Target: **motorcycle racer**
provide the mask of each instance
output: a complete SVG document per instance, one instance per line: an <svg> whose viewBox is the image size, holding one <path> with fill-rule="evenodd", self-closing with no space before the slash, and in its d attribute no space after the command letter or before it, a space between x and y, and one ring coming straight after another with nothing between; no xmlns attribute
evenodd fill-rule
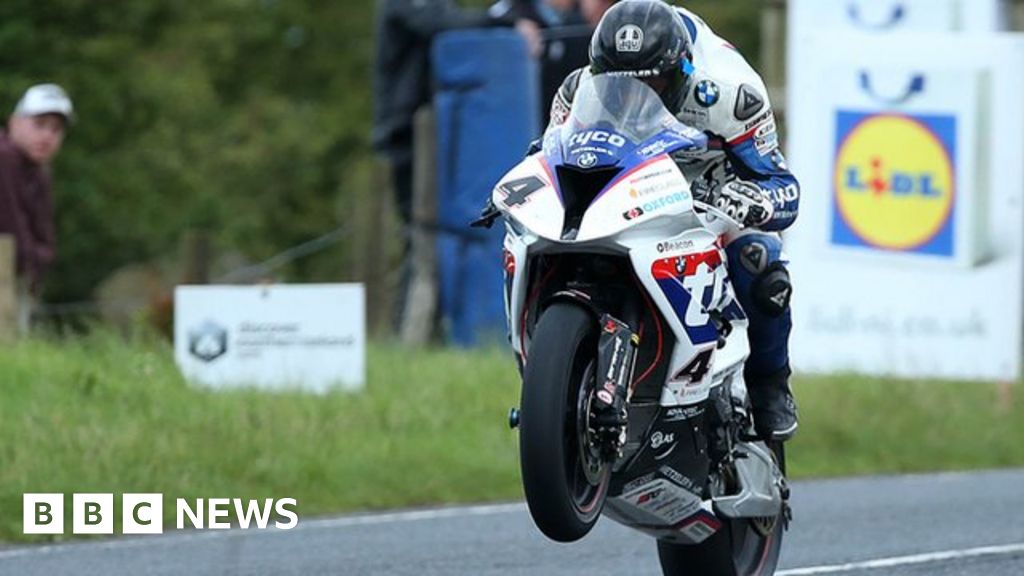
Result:
<svg viewBox="0 0 1024 576"><path fill-rule="evenodd" d="M688 150L673 157L691 183L694 199L724 212L743 225L745 229L725 238L729 275L749 319L748 334L751 351L744 374L752 406L756 432L764 439L780 441L791 439L798 426L796 406L789 383L788 341L791 325L789 302L792 290L778 232L790 226L797 216L800 190L798 182L789 171L779 147L775 121L763 81L738 51L693 13L658 0L626 0L615 4L603 17L593 35L590 48L590 67L576 70L565 79L552 103L549 129L566 122L579 81L591 75L610 74L629 76L642 80L658 93L665 105L682 122L705 132L711 144L704 150Z"/></svg>

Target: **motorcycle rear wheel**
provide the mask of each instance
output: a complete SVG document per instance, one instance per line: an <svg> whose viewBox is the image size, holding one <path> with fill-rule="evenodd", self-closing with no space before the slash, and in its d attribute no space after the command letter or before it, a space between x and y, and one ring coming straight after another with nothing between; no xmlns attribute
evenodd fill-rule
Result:
<svg viewBox="0 0 1024 576"><path fill-rule="evenodd" d="M660 563L664 576L769 576L774 574L778 562L786 521L784 508L777 516L770 518L742 519L728 520L720 530L702 543L695 545L683 545L659 540L657 544ZM771 446L781 470L785 474L785 458L783 444Z"/></svg>
<svg viewBox="0 0 1024 576"><path fill-rule="evenodd" d="M601 514L611 475L611 463L602 462L591 442L587 422L590 404L596 389L597 322L590 312L572 303L556 303L545 310L534 331L524 372L519 430L521 471L525 496L533 521L547 537L560 542L573 542L585 536L592 528Z"/></svg>

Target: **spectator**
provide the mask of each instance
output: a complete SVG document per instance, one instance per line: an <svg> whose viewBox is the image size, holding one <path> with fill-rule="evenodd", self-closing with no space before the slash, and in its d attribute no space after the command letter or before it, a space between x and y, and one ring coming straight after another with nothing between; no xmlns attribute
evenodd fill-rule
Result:
<svg viewBox="0 0 1024 576"><path fill-rule="evenodd" d="M489 13L493 16L502 16L510 13L539 24L543 27L555 27L582 23L577 6L577 0L498 0L489 9Z"/></svg>
<svg viewBox="0 0 1024 576"><path fill-rule="evenodd" d="M417 109L431 101L430 70L429 63L431 42L436 35L447 30L499 26L515 26L533 48L540 45L537 25L521 19L517 20L515 11L494 16L486 11L459 8L452 0L376 0L376 57L374 67L374 109L372 143L375 150L388 160L400 218L407 231L412 219L413 159L413 118ZM408 282L408 266L406 266L398 317L400 323ZM403 253L409 253L408 234Z"/></svg>
<svg viewBox="0 0 1024 576"><path fill-rule="evenodd" d="M53 202L51 192L50 163L60 149L68 126L74 118L71 100L62 88L54 84L41 84L29 88L17 104L8 121L6 132L0 131L0 234L13 236L16 247L16 271L18 286L18 315L19 331L23 334L28 331L34 302L39 295L44 274L55 257L55 232Z"/></svg>
<svg viewBox="0 0 1024 576"><path fill-rule="evenodd" d="M590 39L593 31L600 19L616 0L500 0L489 8L492 16L515 12L521 17L537 23L541 29L540 33L541 45L539 52L534 52L540 63L540 83L542 110L542 126L548 126L550 109L545 105L552 101L564 78L574 70L588 63Z"/></svg>
<svg viewBox="0 0 1024 576"><path fill-rule="evenodd" d="M515 19L514 12L493 16L486 11L459 8L450 0L377 0L376 58L374 70L374 122L372 141L375 150L384 155L391 165L393 180L396 190L399 213L404 223L408 224L411 218L412 127L413 117L417 109L431 101L429 57L431 42L437 34L452 29L523 25Z"/></svg>

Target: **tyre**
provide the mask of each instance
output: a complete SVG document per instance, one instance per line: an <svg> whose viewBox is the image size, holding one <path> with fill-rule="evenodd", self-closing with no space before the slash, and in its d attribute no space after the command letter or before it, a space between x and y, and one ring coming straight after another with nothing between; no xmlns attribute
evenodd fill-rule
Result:
<svg viewBox="0 0 1024 576"><path fill-rule="evenodd" d="M787 520L785 508L777 516L769 518L739 519L725 521L723 527L711 537L698 545L684 545L661 541L657 543L660 562L664 576L769 576L775 573ZM782 444L774 444L772 448L781 469L785 474L785 458Z"/></svg>
<svg viewBox="0 0 1024 576"><path fill-rule="evenodd" d="M519 432L521 473L526 500L534 522L547 537L560 542L570 542L580 539L591 530L601 513L611 474L611 464L602 461L591 442L587 422L596 385L597 323L589 311L570 303L556 303L545 310L534 331L523 379Z"/></svg>

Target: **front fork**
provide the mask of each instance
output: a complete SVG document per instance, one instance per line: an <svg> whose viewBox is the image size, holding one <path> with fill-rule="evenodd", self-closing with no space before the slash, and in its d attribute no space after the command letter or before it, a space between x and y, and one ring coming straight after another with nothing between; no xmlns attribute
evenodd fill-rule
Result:
<svg viewBox="0 0 1024 576"><path fill-rule="evenodd" d="M591 433L604 460L613 461L621 456L621 450L627 439L628 414L627 407L632 391L631 386L640 337L625 323L606 313L600 317L601 331L598 344L596 391L591 409Z"/></svg>
<svg viewBox="0 0 1024 576"><path fill-rule="evenodd" d="M600 332L597 344L597 369L595 377L595 390L587 404L587 427L592 446L604 461L613 462L620 457L627 439L628 415L628 405L632 392L631 386L640 342L639 334L630 326L639 324L639 310L631 298L620 299L617 303L613 298L603 297L592 285L573 283L570 288L553 294L546 304L556 300L568 300L589 310L599 324ZM622 319L608 312L615 304L619 304L616 308Z"/></svg>

